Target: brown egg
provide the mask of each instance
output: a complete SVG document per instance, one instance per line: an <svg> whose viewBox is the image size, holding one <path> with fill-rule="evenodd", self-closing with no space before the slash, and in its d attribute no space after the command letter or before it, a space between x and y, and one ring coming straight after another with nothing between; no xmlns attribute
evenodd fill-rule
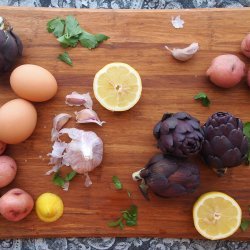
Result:
<svg viewBox="0 0 250 250"><path fill-rule="evenodd" d="M46 101L52 98L56 94L57 90L57 84L56 80L52 74L47 70L39 66L30 64L25 64L18 67L11 73L10 80L10 84L14 92L20 97L27 100L35 102L41 102Z"/></svg>
<svg viewBox="0 0 250 250"><path fill-rule="evenodd" d="M21 99L14 99L4 104L0 109L0 141L4 142L8 144L16 144L21 142L27 139L33 132L35 128L37 120L37 113L35 107L29 102L25 100Z"/></svg>

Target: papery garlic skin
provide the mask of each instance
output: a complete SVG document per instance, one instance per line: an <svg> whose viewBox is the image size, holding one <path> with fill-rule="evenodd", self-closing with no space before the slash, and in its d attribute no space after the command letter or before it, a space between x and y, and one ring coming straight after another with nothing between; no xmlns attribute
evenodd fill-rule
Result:
<svg viewBox="0 0 250 250"><path fill-rule="evenodd" d="M182 61L186 61L192 58L194 54L196 54L199 49L199 44L195 42L191 44L188 47L184 48L175 48L171 49L167 46L165 46L166 49L171 52L172 56L176 59Z"/></svg>
<svg viewBox="0 0 250 250"><path fill-rule="evenodd" d="M179 29L184 27L184 22L185 24L184 20L181 19L180 16L179 14L178 16L174 17L173 16L171 22L174 28Z"/></svg>
<svg viewBox="0 0 250 250"><path fill-rule="evenodd" d="M53 126L51 132L51 140L52 142L56 141L59 135L59 129L60 131L67 122L68 122L71 117L72 116L66 113L61 113L57 115L56 115L53 120Z"/></svg>
<svg viewBox="0 0 250 250"><path fill-rule="evenodd" d="M76 118L77 123L95 123L99 125L100 126L102 126L103 123L105 123L105 121L101 121L98 116L96 112L94 110L88 109L84 109L78 112L75 112Z"/></svg>
<svg viewBox="0 0 250 250"><path fill-rule="evenodd" d="M79 93L74 91L70 94L66 96L66 98L65 103L70 106L79 106L83 105L87 108L92 110L93 102L91 98L89 93L83 94L79 94Z"/></svg>

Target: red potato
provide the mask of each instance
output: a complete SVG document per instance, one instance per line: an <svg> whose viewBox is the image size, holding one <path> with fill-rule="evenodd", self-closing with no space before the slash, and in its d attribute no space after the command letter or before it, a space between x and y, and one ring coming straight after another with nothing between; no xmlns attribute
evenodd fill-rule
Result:
<svg viewBox="0 0 250 250"><path fill-rule="evenodd" d="M226 55L221 55L214 58L211 64L206 73L207 75L214 84L220 87L225 88L230 88L238 84L246 74L246 70L245 63L240 60L237 56L230 54L224 54Z"/></svg>
<svg viewBox="0 0 250 250"><path fill-rule="evenodd" d="M13 181L16 175L17 170L17 166L15 160L9 156L3 155L4 156L0 156L0 188L7 186L7 185Z"/></svg>
<svg viewBox="0 0 250 250"><path fill-rule="evenodd" d="M4 152L6 148L7 144L1 141L0 142L0 154L1 156Z"/></svg>
<svg viewBox="0 0 250 250"><path fill-rule="evenodd" d="M249 58L250 58L250 34L249 34L242 40L241 45L241 50L244 55Z"/></svg>
<svg viewBox="0 0 250 250"><path fill-rule="evenodd" d="M27 192L23 190L18 188L14 188L9 191L3 195L0 199L0 212L3 217L10 221L15 221L13 222L19 221L26 217L31 211L33 209L34 203L33 199Z"/></svg>

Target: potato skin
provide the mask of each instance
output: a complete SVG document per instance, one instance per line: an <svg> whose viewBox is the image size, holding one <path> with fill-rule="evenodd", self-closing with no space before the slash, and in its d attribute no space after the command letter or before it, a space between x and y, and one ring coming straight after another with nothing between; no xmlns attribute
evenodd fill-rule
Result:
<svg viewBox="0 0 250 250"><path fill-rule="evenodd" d="M241 45L241 51L246 57L250 58L250 34L247 34L249 35L245 35L247 36L242 40Z"/></svg>
<svg viewBox="0 0 250 250"><path fill-rule="evenodd" d="M33 199L27 192L23 190L18 188L14 188L9 191L3 195L0 199L0 212L3 217L10 221L16 222L21 220L27 216L31 211L33 209L34 203Z"/></svg>
<svg viewBox="0 0 250 250"><path fill-rule="evenodd" d="M16 175L17 170L17 166L15 160L9 156L3 155L1 156L0 157L0 188L7 186L7 185L13 181Z"/></svg>
<svg viewBox="0 0 250 250"><path fill-rule="evenodd" d="M223 88L230 88L238 84L246 74L246 70L245 63L240 60L237 56L230 54L224 54L226 55L221 55L213 59L211 65L208 69L206 73L209 77L211 81L212 82L216 85Z"/></svg>

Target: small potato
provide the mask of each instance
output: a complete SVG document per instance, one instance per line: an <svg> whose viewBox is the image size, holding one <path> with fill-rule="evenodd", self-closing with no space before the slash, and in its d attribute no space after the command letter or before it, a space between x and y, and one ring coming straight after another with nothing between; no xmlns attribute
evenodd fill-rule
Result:
<svg viewBox="0 0 250 250"><path fill-rule="evenodd" d="M4 156L0 156L0 188L7 186L8 184L12 182L16 175L17 170L17 166L16 163L13 158L9 157L10 156L2 155Z"/></svg>
<svg viewBox="0 0 250 250"><path fill-rule="evenodd" d="M34 203L33 199L28 193L23 190L18 188L14 188L9 191L3 195L0 199L0 212L3 217L10 221L19 221L26 217L31 211L34 205Z"/></svg>
<svg viewBox="0 0 250 250"><path fill-rule="evenodd" d="M7 144L1 141L0 142L0 154L1 156L4 152L6 148Z"/></svg>
<svg viewBox="0 0 250 250"><path fill-rule="evenodd" d="M209 77L211 81L212 82L216 85L223 88L230 88L238 84L246 74L246 68L244 62L241 61L237 56L230 54L224 54L226 55L221 55L213 59L211 66L208 69L206 73Z"/></svg>
<svg viewBox="0 0 250 250"><path fill-rule="evenodd" d="M241 50L244 55L249 58L250 58L250 34L249 34L242 40L241 45Z"/></svg>

